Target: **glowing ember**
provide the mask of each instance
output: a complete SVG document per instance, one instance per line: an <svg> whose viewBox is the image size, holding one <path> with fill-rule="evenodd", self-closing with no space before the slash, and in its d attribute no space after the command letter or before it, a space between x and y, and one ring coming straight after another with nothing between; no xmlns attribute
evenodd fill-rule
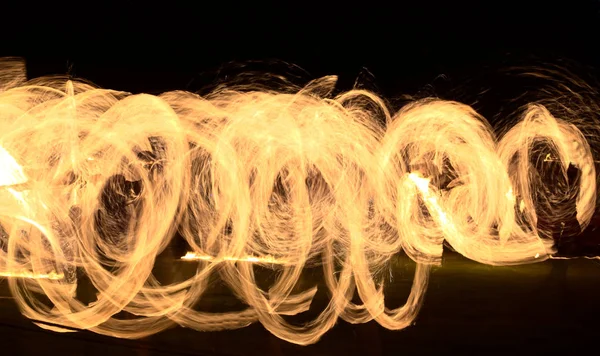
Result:
<svg viewBox="0 0 600 356"><path fill-rule="evenodd" d="M501 137L468 105L434 99L414 102L392 116L380 97L357 89L332 98L321 95L332 92L337 78L327 77L312 82L296 94L255 91L220 91L203 98L184 92L169 92L159 96L135 95L95 88L79 82L43 78L27 84L15 79L0 94L0 266L7 279L16 301L25 315L37 321L124 338L141 338L177 324L199 330L236 329L258 321L277 337L299 344L314 343L341 318L354 324L374 320L388 329L402 329L412 324L423 301L431 265L440 264L444 241L466 257L486 264L509 265L543 261L553 254L552 227L574 214L581 227L588 226L596 205L596 175L589 137L599 125L590 121L580 130L575 117L555 117L543 105L531 105L516 126L503 128ZM405 305L394 310L386 307L382 284L372 276L403 250L417 265L413 286ZM183 238L191 249L180 260L198 262L198 273L188 281L159 284L152 275L155 259L174 238ZM231 290L248 306L248 310L217 314L193 310L217 264ZM331 300L315 320L298 327L281 316L301 313L309 309L317 287L298 291L300 275L306 266L322 268ZM90 304L77 300L77 271L83 271L97 290L97 300ZM258 288L252 264L271 264L278 278L266 292ZM571 166L582 172L576 183L547 184L542 178L549 175L565 180ZM114 318L121 310L140 317L134 321ZM576 207L561 211L562 201L576 199ZM31 301L42 292L52 305ZM356 290L363 304L357 305L351 300ZM45 275L22 271L56 271Z"/></svg>

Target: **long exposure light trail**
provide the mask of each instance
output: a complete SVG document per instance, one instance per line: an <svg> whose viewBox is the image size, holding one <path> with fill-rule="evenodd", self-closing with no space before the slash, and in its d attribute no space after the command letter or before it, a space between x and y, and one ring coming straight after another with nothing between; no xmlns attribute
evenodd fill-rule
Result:
<svg viewBox="0 0 600 356"><path fill-rule="evenodd" d="M199 255L193 252L189 252L180 258L183 260L190 261L198 260L203 261L209 261L213 263L218 263L228 261L234 261L255 263L272 264L286 264L286 262L274 258L269 256L262 257L248 256L235 257L227 256L218 258L213 256L207 255Z"/></svg>
<svg viewBox="0 0 600 356"><path fill-rule="evenodd" d="M12 62L0 68L0 268L22 313L39 324L60 325L52 331L87 330L116 337L141 338L177 325L202 331L235 329L258 322L279 338L302 345L314 343L340 319L359 324L374 320L388 329L402 329L412 324L423 302L432 265L440 265L445 243L469 259L489 265L516 265L543 261L555 255L554 228L573 217L582 229L589 225L596 206L596 146L599 125L592 116L584 120L572 110L553 111L550 106L535 102L524 108L520 120L495 128L467 104L436 99L418 100L393 113L381 98L365 90L353 90L334 96L336 77L319 78L293 93L247 87L219 89L203 97L179 90L155 96L102 89L78 81L53 77L27 80ZM393 257L403 252L418 265L406 304L393 310L386 306L383 280L378 275ZM175 259L197 263L196 274L184 281L159 282L153 271L157 257L175 239L183 239L189 250ZM247 309L214 314L194 309L216 273ZM283 317L309 311L318 287L298 283L305 268L321 268L330 301L314 320L298 325ZM257 284L255 265L269 265L276 277L266 291ZM83 301L76 291L84 275L95 289L92 301ZM124 311L132 318L119 318Z"/></svg>
<svg viewBox="0 0 600 356"><path fill-rule="evenodd" d="M39 279L48 279L59 280L63 278L64 278L64 276L51 272L47 274L35 274L31 272L27 271L21 272L8 272L0 271L0 277L20 278Z"/></svg>

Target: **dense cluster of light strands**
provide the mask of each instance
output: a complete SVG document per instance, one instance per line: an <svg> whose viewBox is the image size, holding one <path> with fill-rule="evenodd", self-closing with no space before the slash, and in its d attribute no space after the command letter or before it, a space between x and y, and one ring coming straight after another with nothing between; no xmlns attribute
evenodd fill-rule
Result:
<svg viewBox="0 0 600 356"><path fill-rule="evenodd" d="M83 329L122 338L143 338L177 324L202 331L232 329L258 322L279 338L298 344L313 344L341 318L354 324L375 320L386 329L403 329L413 322L423 301L431 266L440 264L444 243L469 259L496 266L543 261L554 253L550 232L539 226L537 201L545 200L550 216L560 222L559 202L576 194L576 218L583 228L589 223L596 205L596 176L592 153L584 129L597 124L553 116L544 106L533 104L524 109L521 120L498 133L468 105L435 99L417 101L392 114L378 96L359 89L332 96L336 77L317 79L293 94L263 90L218 90L205 97L177 90L157 96L100 89L79 81L47 77L26 81L23 63L7 60L2 63L0 97L0 270L8 279L10 290L24 315L53 330ZM386 307L383 281L375 277L390 259L402 251L417 263L413 284L405 305L394 309ZM182 259L198 261L197 274L184 282L162 284L151 274L156 257L176 235L184 237L191 249ZM297 283L305 267L321 267L330 298L327 306L310 322L296 325L284 317L308 311L317 287L298 291ZM248 308L242 311L218 313L201 312L194 308L215 273ZM570 164L582 171L578 183L552 195L539 177L549 174L564 178ZM97 291L97 299L89 304L79 301L75 293L80 275L85 274ZM257 263L277 271L277 280L266 291L257 286L254 268ZM545 173L543 161L554 161L554 171ZM117 318L123 310L136 318ZM138 182L137 189L123 182Z"/></svg>

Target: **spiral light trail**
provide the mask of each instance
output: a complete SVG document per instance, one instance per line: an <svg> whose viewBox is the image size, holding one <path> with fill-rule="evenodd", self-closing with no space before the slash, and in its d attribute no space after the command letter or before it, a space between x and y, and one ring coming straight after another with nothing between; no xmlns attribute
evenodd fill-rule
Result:
<svg viewBox="0 0 600 356"><path fill-rule="evenodd" d="M58 78L39 78L27 82L22 62L4 59L0 73L0 254L0 276L8 277L9 288L24 315L41 323L86 330L122 338L142 338L177 324L202 331L241 328L257 321L279 338L302 345L314 343L341 319L355 324L375 320L387 329L403 329L413 322L423 302L432 265L440 265L444 242L469 259L492 265L512 265L542 261L555 254L550 230L538 221L541 210L557 224L572 213L583 228L589 224L596 205L596 176L593 154L585 134L598 123L582 124L571 118L554 117L544 105L531 104L519 120L498 136L490 124L470 107L461 103L434 99L415 101L392 114L382 99L366 90L354 90L332 97L336 77L319 78L294 94L263 90L218 90L204 97L179 90L156 96L100 89L82 82ZM393 310L385 305L384 283L374 276L392 257L403 251L418 264L407 303ZM184 238L191 250L179 258L198 264L196 275L182 282L162 283L152 274L155 260L174 238ZM308 311L317 287L297 288L301 273L306 267L321 267L329 297L329 303L315 319L298 326L284 317ZM219 314L194 310L215 273L248 308ZM254 265L263 264L278 272L276 280L265 290L258 286ZM540 178L550 174L565 182L570 166L582 171L576 185L565 183L557 191ZM97 292L93 302L82 302L75 291L84 274ZM559 208L561 200L576 198L576 211L563 212ZM124 311L136 317L120 318L117 314ZM550 172L546 161L556 162Z"/></svg>

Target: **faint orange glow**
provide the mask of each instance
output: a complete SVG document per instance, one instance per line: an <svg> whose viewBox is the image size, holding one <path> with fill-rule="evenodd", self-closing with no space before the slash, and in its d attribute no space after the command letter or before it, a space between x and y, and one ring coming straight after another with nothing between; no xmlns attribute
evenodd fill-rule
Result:
<svg viewBox="0 0 600 356"><path fill-rule="evenodd" d="M596 205L596 175L594 160L597 140L590 140L600 123L571 116L555 117L545 105L531 104L518 121L496 130L472 108L461 103L431 99L414 102L393 113L381 98L365 90L352 90L333 97L337 77L318 78L294 94L264 90L218 91L204 97L176 90L157 96L99 89L79 81L42 77L26 83L14 64L0 65L0 264L15 299L24 315L55 331L84 329L116 337L141 338L164 330L174 324L203 331L241 328L257 321L277 337L303 346L317 341L341 319L356 324L374 320L387 329L404 329L413 323L424 300L432 264L440 264L445 242L468 259L491 265L514 265L543 261L555 254L550 228L538 223L541 197L550 224L563 222L566 215L575 214L582 228L588 226ZM372 271L381 271L402 251L417 264L412 290L403 307L388 309L383 280L376 279ZM154 261L174 238L183 238L191 250L179 259L198 262L197 274L185 281L161 285L153 275ZM218 314L195 311L215 269L248 309ZM313 320L298 327L283 317L308 311L318 287L299 284L304 267L322 268L330 304ZM570 164L582 171L577 192L571 187L552 195L540 176L565 177ZM277 265L277 277L267 290L259 288L252 264ZM80 272L95 285L97 300L87 304L76 298ZM576 211L561 212L560 203L568 198L576 199ZM135 320L122 320L115 316L123 310L139 317ZM52 304L34 301L41 292ZM545 143L544 148L534 148L535 141ZM55 272L39 274L22 270Z"/></svg>

